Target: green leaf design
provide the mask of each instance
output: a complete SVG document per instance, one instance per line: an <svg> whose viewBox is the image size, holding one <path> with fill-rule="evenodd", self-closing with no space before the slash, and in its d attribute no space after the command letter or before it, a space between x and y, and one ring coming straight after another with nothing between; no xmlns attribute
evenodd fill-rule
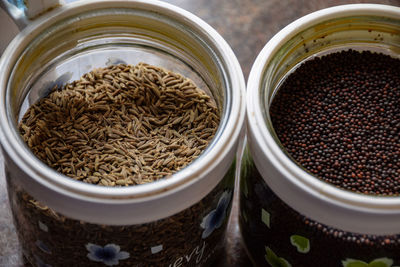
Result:
<svg viewBox="0 0 400 267"><path fill-rule="evenodd" d="M369 263L367 263L363 261L352 259L347 259L344 261L342 261L342 263L343 267L392 267L393 263L393 260L385 257L386 258L379 258L374 260Z"/></svg>
<svg viewBox="0 0 400 267"><path fill-rule="evenodd" d="M248 194L251 193L251 184L248 184L248 180L252 174L253 169L254 170L255 166L249 150L249 147L246 145L243 153L241 161L240 174L240 186L243 193L246 198L248 198Z"/></svg>
<svg viewBox="0 0 400 267"><path fill-rule="evenodd" d="M233 189L234 187L236 176L236 169L237 161L236 157L235 157L230 167L225 175L223 181L222 179L222 184L224 188L229 188Z"/></svg>
<svg viewBox="0 0 400 267"><path fill-rule="evenodd" d="M298 235L292 235L290 238L291 244L296 247L298 252L303 253L308 253L310 250L310 243L308 238Z"/></svg>
<svg viewBox="0 0 400 267"><path fill-rule="evenodd" d="M266 251L266 253L265 257L268 263L273 267L292 267L290 263L286 260L283 258L277 256L269 247L265 247Z"/></svg>
<svg viewBox="0 0 400 267"><path fill-rule="evenodd" d="M245 209L242 209L242 213L241 213L245 222L247 223L248 222L248 218L247 213Z"/></svg>
<svg viewBox="0 0 400 267"><path fill-rule="evenodd" d="M247 179L242 177L242 191L245 197L248 198L248 195L249 191L248 193Z"/></svg>
<svg viewBox="0 0 400 267"><path fill-rule="evenodd" d="M359 260L349 259L344 260L346 261L342 261L342 263L343 267L368 267L368 264L365 262Z"/></svg>
<svg viewBox="0 0 400 267"><path fill-rule="evenodd" d="M264 224L267 225L268 228L270 228L270 213L263 209L261 209L261 219Z"/></svg>
<svg viewBox="0 0 400 267"><path fill-rule="evenodd" d="M393 260L388 258L379 258L374 260L369 263L368 267L391 267L393 264Z"/></svg>

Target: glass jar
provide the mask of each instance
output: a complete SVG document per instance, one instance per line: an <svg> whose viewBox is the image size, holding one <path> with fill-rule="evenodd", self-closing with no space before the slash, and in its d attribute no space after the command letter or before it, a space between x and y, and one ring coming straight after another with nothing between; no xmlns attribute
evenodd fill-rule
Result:
<svg viewBox="0 0 400 267"><path fill-rule="evenodd" d="M105 1L80 1L56 8L33 22L14 39L5 51L0 62L0 138L5 160L5 170L10 203L23 253L31 264L37 266L172 266L205 266L210 264L224 244L224 233L230 210L234 184L236 153L239 137L243 127L245 113L244 96L244 78L237 60L231 49L218 33L197 17L181 9L166 3L154 1ZM214 99L221 113L221 119L216 135L203 153L190 164L167 179L141 185L115 188L92 185L73 180L55 171L36 158L19 135L18 122L29 106L47 94L55 86L78 79L83 74L94 68L123 62L132 65L143 62L165 68L189 78Z"/></svg>
<svg viewBox="0 0 400 267"><path fill-rule="evenodd" d="M253 66L248 80L247 97L248 140L241 167L240 208L240 227L248 253L255 265L320 267L391 266L400 265L400 197L388 197L359 194L340 189L313 176L292 160L285 151L274 131L269 112L270 105L274 96L283 80L303 62L312 58L338 51L351 49L361 51L366 50L375 51L399 57L400 47L399 37L400 23L400 8L381 5L358 4L341 6L325 9L303 17L287 26L271 39L258 56Z"/></svg>

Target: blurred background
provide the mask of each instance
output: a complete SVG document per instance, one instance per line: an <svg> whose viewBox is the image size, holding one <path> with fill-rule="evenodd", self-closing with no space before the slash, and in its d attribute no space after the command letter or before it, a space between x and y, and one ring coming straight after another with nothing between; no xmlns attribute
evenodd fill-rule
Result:
<svg viewBox="0 0 400 267"><path fill-rule="evenodd" d="M302 16L320 9L332 6L355 3L376 3L400 6L400 0L386 0L364 1L354 0L348 1L340 0L215 0L169 0L165 1L180 7L197 15L218 31L225 39L233 49L241 65L246 81L251 68L252 64L260 51L270 38L285 26ZM25 266L20 250L9 207L4 176L3 161L0 153L0 267L17 266ZM240 236L237 220L238 212L238 204L236 195L228 229L225 252L212 267L219 267L252 266L246 255ZM0 55L8 43L18 32L18 28L1 8L0 10ZM75 0L67 0L64 2L72 2Z"/></svg>

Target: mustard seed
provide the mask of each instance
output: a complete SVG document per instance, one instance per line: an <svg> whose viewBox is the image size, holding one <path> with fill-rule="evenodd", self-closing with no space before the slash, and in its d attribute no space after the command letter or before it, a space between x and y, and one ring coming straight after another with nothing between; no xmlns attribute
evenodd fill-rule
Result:
<svg viewBox="0 0 400 267"><path fill-rule="evenodd" d="M375 195L400 195L400 144L399 140L400 128L400 60L383 54L366 51L362 52L348 50L315 58L304 63L288 76L274 98L270 110L271 120L279 140L291 157L313 175L340 188L359 193Z"/></svg>

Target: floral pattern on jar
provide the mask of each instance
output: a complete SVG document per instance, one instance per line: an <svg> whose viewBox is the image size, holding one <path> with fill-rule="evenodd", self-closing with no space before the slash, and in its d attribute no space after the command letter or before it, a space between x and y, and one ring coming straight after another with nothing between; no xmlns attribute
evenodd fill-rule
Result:
<svg viewBox="0 0 400 267"><path fill-rule="evenodd" d="M217 207L204 217L200 226L204 229L202 236L203 239L207 238L213 231L221 227L222 224L226 221L227 217L227 212L232 200L232 191L224 191L219 200Z"/></svg>
<svg viewBox="0 0 400 267"><path fill-rule="evenodd" d="M333 228L310 219L298 213L282 201L267 185L255 165L247 147L242 160L240 187L240 213L239 220L241 232L250 257L257 266L313 266L336 267L340 266L347 267L396 267L400 265L400 235L375 236L348 232Z"/></svg>
<svg viewBox="0 0 400 267"><path fill-rule="evenodd" d="M93 224L67 218L35 200L13 181L11 174L6 171L7 185L14 188L8 189L11 206L18 235L21 241L23 253L27 260L36 266L60 266L60 261L65 266L155 266L208 266L222 250L224 245L224 236L230 211L235 179L236 162L235 160L222 180L212 191L196 204L174 215L154 222L137 225L115 226Z"/></svg>
<svg viewBox="0 0 400 267"><path fill-rule="evenodd" d="M89 243L86 245L86 249L90 252L86 255L91 261L100 262L101 262L108 266L112 266L117 265L119 264L119 260L124 260L128 258L129 258L130 254L129 253L125 251L121 251L120 246L113 244L108 244L103 247L95 244Z"/></svg>

